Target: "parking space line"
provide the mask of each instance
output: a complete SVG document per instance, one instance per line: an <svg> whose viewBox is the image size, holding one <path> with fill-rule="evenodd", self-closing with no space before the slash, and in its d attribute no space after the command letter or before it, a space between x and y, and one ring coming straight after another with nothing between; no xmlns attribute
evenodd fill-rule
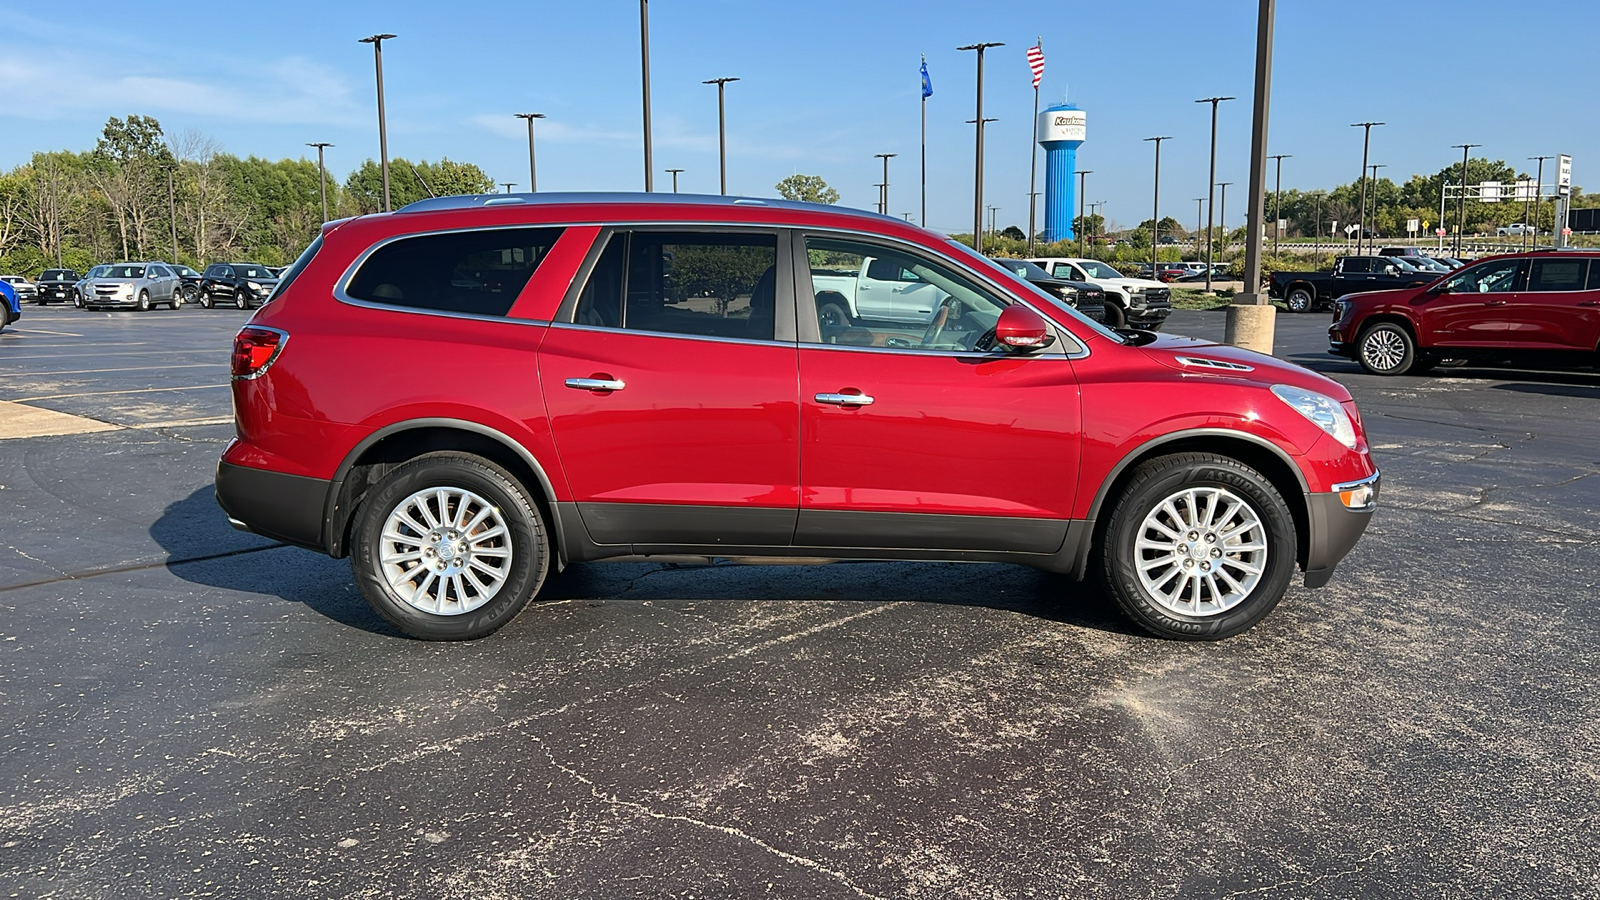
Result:
<svg viewBox="0 0 1600 900"><path fill-rule="evenodd" d="M6 362L25 359L69 359L84 356L102 357L107 356L144 355L155 353L170 353L170 351L162 348L157 348L147 351L122 351L102 352L91 349L84 353L38 356L10 356L0 357L0 361ZM225 356L230 355L232 350L223 349L212 351L185 351L185 355L192 356L198 353L205 353L212 352ZM68 349L64 348L31 348L34 349Z"/></svg>
<svg viewBox="0 0 1600 900"><path fill-rule="evenodd" d="M215 368L215 364L183 364L167 366L148 366L113 368L72 370L59 371L16 373L12 374L25 374L37 377L53 376L73 374L86 374L134 371L153 372L174 369L199 368Z"/></svg>
<svg viewBox="0 0 1600 900"><path fill-rule="evenodd" d="M40 334L69 337L84 337L85 335L77 333L52 331L43 329L36 329L28 328L26 329L13 329L18 334L24 336L31 334Z"/></svg>
<svg viewBox="0 0 1600 900"><path fill-rule="evenodd" d="M36 401L88 397L160 392L171 392L204 389L225 389L229 387L228 383L175 387L165 387L111 391L104 391L47 395L33 397L15 398L10 398L11 402L23 403Z"/></svg>
<svg viewBox="0 0 1600 900"><path fill-rule="evenodd" d="M230 424L234 423L234 416L227 416L146 423L125 423L123 427L134 429L168 428Z"/></svg>

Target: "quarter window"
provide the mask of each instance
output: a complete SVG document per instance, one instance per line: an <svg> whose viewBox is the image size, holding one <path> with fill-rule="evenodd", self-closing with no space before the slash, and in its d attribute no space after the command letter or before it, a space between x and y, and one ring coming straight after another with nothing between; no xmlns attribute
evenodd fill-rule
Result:
<svg viewBox="0 0 1600 900"><path fill-rule="evenodd" d="M773 341L775 334L777 240L774 234L750 233L647 232L618 232L610 237L579 297L574 319L577 324L674 334Z"/></svg>
<svg viewBox="0 0 1600 900"><path fill-rule="evenodd" d="M1583 290L1585 285L1586 268L1589 264L1589 260L1582 258L1561 258L1559 259L1535 259L1531 261L1529 285L1527 289L1531 292L1562 292Z"/></svg>
<svg viewBox="0 0 1600 900"><path fill-rule="evenodd" d="M387 305L435 311L504 317L562 232L560 228L509 228L434 234L396 240L374 250L351 280L345 292L352 298Z"/></svg>

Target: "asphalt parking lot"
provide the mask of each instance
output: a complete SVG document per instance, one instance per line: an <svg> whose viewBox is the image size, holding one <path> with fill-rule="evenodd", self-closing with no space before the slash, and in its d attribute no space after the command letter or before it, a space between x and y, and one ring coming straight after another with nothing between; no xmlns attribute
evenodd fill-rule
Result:
<svg viewBox="0 0 1600 900"><path fill-rule="evenodd" d="M345 563L231 530L210 496L214 463L231 433L226 373L229 338L249 314L232 310L108 314L31 306L0 342L0 893L3 897L1007 897L1600 897L1600 652L1600 373L1476 369L1380 380L1325 354L1327 317L1279 315L1278 354L1345 382L1358 398L1386 480L1377 520L1326 589L1296 589L1260 627L1222 644L1179 644L1134 634L1097 594L1062 577L1011 566L858 562L818 568L583 564L551 578L541 601L493 637L473 644L431 645L402 638L364 606ZM1178 311L1169 331L1220 339L1221 313Z"/></svg>

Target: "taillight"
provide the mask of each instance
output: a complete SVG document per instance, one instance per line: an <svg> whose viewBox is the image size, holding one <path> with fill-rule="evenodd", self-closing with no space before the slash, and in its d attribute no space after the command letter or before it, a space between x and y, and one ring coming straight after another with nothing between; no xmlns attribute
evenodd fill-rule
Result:
<svg viewBox="0 0 1600 900"><path fill-rule="evenodd" d="M263 374L280 353L288 338L287 333L280 330L258 326L246 326L236 335L231 356L231 373L234 380L247 380L256 378Z"/></svg>

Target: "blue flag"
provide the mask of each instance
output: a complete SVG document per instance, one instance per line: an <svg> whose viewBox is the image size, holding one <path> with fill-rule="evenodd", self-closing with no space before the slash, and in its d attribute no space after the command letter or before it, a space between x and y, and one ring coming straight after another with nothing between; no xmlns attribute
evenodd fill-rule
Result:
<svg viewBox="0 0 1600 900"><path fill-rule="evenodd" d="M925 99L932 96L933 92L925 58L921 65L922 98Z"/></svg>

